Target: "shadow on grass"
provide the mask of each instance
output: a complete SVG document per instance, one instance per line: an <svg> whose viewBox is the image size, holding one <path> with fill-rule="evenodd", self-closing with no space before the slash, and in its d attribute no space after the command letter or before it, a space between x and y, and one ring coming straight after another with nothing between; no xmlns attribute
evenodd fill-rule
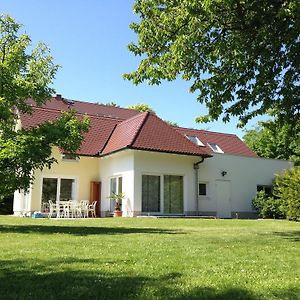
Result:
<svg viewBox="0 0 300 300"><path fill-rule="evenodd" d="M207 287L201 287L188 291L182 288L181 273L168 273L161 276L151 277L120 273L113 269L105 271L101 270L88 271L75 269L70 269L70 264L93 263L93 261L89 261L77 259L69 259L66 265L62 265L66 260L60 260L49 261L47 265L35 261L35 266L33 267L32 262L18 260L6 261L0 261L0 277L1 299L75 299L79 298L86 299L154 299L211 299L242 299L249 300L256 299L250 292L244 289L234 288L230 288L223 290L217 290Z"/></svg>
<svg viewBox="0 0 300 300"><path fill-rule="evenodd" d="M179 230L166 229L148 228L137 228L115 227L95 227L75 226L72 225L68 226L64 226L56 225L58 226L48 225L0 225L0 233L22 233L26 234L30 233L49 234L58 234L56 233L75 235L79 236L92 235L100 235L131 234L184 234L184 232Z"/></svg>
<svg viewBox="0 0 300 300"><path fill-rule="evenodd" d="M46 262L41 260L4 260L0 261L0 299L65 299L63 300L83 298L84 299L137 299L194 300L202 299L206 300L219 299L236 299L251 300L265 298L263 294L257 295L246 289L235 287L224 287L217 289L205 286L188 290L184 285L184 280L181 273L168 273L158 276L153 275L152 277L132 274L118 271L115 266L121 261L116 261L108 267L106 262L96 259L79 259L71 257L67 258L48 260ZM273 298L282 299L296 299L300 289L292 286L288 289L283 289L272 291ZM92 266L94 266L93 270L86 270Z"/></svg>
<svg viewBox="0 0 300 300"><path fill-rule="evenodd" d="M287 239L294 242L300 242L300 231L286 231L284 232L273 232L274 235L281 237L285 239Z"/></svg>

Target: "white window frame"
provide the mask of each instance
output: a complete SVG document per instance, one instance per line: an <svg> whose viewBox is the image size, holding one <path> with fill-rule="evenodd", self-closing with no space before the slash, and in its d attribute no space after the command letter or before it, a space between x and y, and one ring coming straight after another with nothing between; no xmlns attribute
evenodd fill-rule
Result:
<svg viewBox="0 0 300 300"><path fill-rule="evenodd" d="M214 143L207 143L207 145L211 148L213 152L218 153L224 153L224 152L220 147L218 144ZM216 149L214 149L214 147L215 145Z"/></svg>
<svg viewBox="0 0 300 300"><path fill-rule="evenodd" d="M204 199L209 199L210 197L210 185L208 181L203 181L202 180L198 181L197 189L198 197L198 198L203 200ZM205 184L206 186L206 195L200 195L199 192L200 191L199 188L199 184Z"/></svg>
<svg viewBox="0 0 300 300"><path fill-rule="evenodd" d="M111 193L111 181L112 179L116 179L116 190L118 194L120 192L118 192L119 190L119 178L121 178L122 180L122 188L121 192L123 192L123 186L124 182L123 181L123 177L120 173L120 175L117 175L109 177L109 197L112 196ZM110 200L110 210L111 212L114 211L114 201Z"/></svg>
<svg viewBox="0 0 300 300"><path fill-rule="evenodd" d="M205 146L202 142L198 137L199 136L191 135L185 135L188 140L195 144L199 146ZM193 141L194 138L196 142Z"/></svg>
<svg viewBox="0 0 300 300"><path fill-rule="evenodd" d="M79 162L80 158L77 156L73 158L67 156L71 154L66 153L63 153L62 155L61 153L61 160L64 162Z"/></svg>
<svg viewBox="0 0 300 300"><path fill-rule="evenodd" d="M69 175L64 176L46 175L48 174L41 176L41 185L40 198L40 208L42 205L42 200L43 186L43 182L44 178L48 178L57 179L57 184L56 199L56 203L60 203L60 194L61 180L64 179L69 179L74 180L74 190L72 190L72 195L73 193L74 198L72 197L75 202L78 202L78 185L79 181L77 176L67 176Z"/></svg>
<svg viewBox="0 0 300 300"><path fill-rule="evenodd" d="M165 175L174 176L181 176L183 179L183 213L184 213L186 205L185 202L185 191L186 189L185 176L184 174L172 173L152 173L144 172L146 173L141 173L141 182L140 191L142 196L142 177L144 175L155 176L159 176L160 178L160 212L152 212L149 214L158 215L164 215L164 177ZM147 212L143 212L144 215L148 214ZM142 197L141 198L141 208L142 206Z"/></svg>

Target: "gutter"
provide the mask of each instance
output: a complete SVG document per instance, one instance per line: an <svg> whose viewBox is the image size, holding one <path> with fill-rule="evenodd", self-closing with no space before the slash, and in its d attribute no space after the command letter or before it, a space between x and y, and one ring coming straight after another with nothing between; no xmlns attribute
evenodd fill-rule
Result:
<svg viewBox="0 0 300 300"><path fill-rule="evenodd" d="M194 163L193 167L195 171L195 203L196 205L195 204L197 214L199 213L198 196L198 181L199 177L198 175L199 165L204 162L204 157L202 156L200 161L199 161L195 163Z"/></svg>

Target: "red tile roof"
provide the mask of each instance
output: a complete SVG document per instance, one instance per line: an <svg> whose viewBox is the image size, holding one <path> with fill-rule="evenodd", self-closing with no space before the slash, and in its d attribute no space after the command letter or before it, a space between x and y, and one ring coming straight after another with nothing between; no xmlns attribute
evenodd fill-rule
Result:
<svg viewBox="0 0 300 300"><path fill-rule="evenodd" d="M126 148L150 151L155 151L207 157L214 153L206 143L215 143L222 149L225 154L242 155L254 157L258 156L246 146L236 135L219 133L202 130L174 127L170 126L155 115L151 113L140 113L136 111L128 109L85 102L68 100L58 97L53 97L41 107L37 107L32 99L27 100L33 107L33 115L21 114L21 123L24 128L36 126L46 121L53 120L59 117L62 111L75 110L79 119L86 113L91 119L91 126L89 132L85 134L81 147L77 153L80 155L106 155ZM186 138L185 135L197 136L205 146L197 146Z"/></svg>
<svg viewBox="0 0 300 300"><path fill-rule="evenodd" d="M72 109L79 113L83 114L87 114L90 116L105 116L124 120L132 117L140 113L134 110L106 105L94 103L85 102L76 100L70 100L60 97L53 97L46 102L42 107L50 109L53 109L61 111L66 111ZM31 98L27 101L34 106L36 106L35 102Z"/></svg>
<svg viewBox="0 0 300 300"><path fill-rule="evenodd" d="M214 132L203 130L190 129L186 128L181 128L179 127L175 130L179 132L183 135L197 136L200 141L205 145L209 152L209 153L214 154L211 148L206 146L208 142L209 143L213 143L218 145L225 154L240 155L244 156L257 157L256 153L249 149L243 141L239 139L237 135L231 134Z"/></svg>
<svg viewBox="0 0 300 300"><path fill-rule="evenodd" d="M90 130L84 134L84 139L79 150L77 152L78 155L85 155L92 156L97 155L100 150L104 147L106 142L109 138L113 130L117 124L122 121L116 119L104 117L89 116L90 120ZM57 119L61 115L60 111L52 109L47 109L38 107L34 107L33 110L32 115L25 114L21 114L21 120L23 128L35 127L47 121ZM82 118L83 114L77 114L77 118Z"/></svg>
<svg viewBox="0 0 300 300"><path fill-rule="evenodd" d="M154 151L190 155L210 157L209 154L205 148L201 148L192 143L187 139L177 132L169 125L152 113L147 112L131 118L117 125L108 143L101 154L104 155L126 148L141 150Z"/></svg>

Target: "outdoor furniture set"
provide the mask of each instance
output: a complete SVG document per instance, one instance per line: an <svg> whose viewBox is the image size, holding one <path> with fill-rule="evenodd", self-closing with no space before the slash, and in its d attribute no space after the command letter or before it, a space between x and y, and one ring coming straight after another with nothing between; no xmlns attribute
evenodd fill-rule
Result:
<svg viewBox="0 0 300 300"><path fill-rule="evenodd" d="M71 200L67 201L61 201L58 203L54 203L53 201L49 200L49 209L48 218L51 218L55 216L58 218L81 218L96 217L96 207L97 201L93 201L91 205L88 200L81 200L80 202L76 202Z"/></svg>

